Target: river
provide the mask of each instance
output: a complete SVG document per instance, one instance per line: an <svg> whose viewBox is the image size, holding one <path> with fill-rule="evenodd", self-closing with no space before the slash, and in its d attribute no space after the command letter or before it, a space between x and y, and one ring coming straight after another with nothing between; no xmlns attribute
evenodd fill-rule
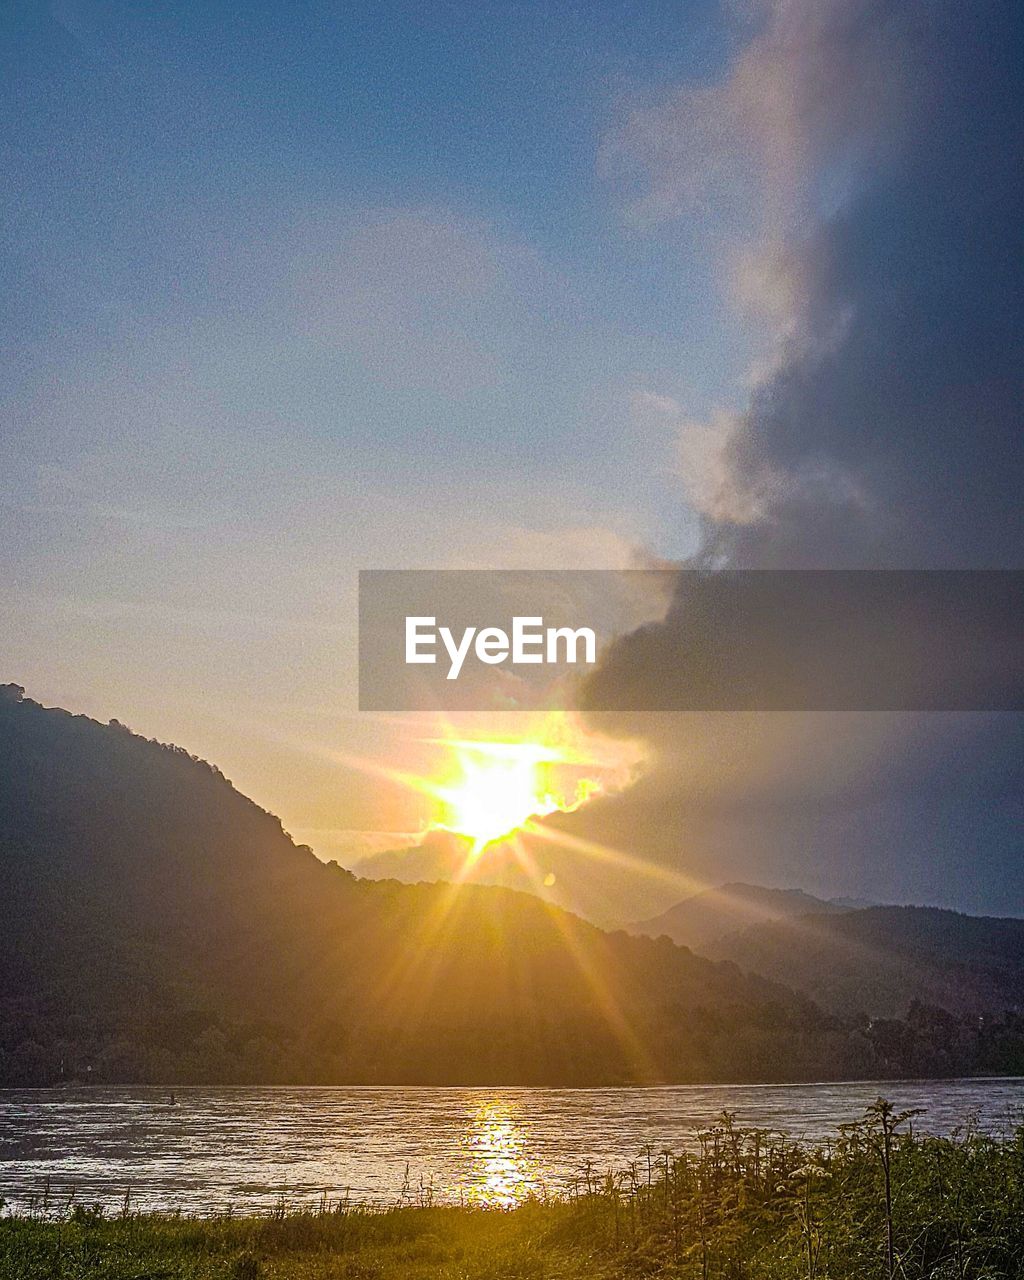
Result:
<svg viewBox="0 0 1024 1280"><path fill-rule="evenodd" d="M596 1171L622 1167L641 1156L645 1148L681 1150L724 1109L734 1113L739 1124L768 1128L807 1140L824 1139L882 1094L901 1108L922 1108L916 1129L941 1134L970 1123L987 1132L1004 1133L1024 1114L1024 1078L944 1081L568 1090L521 1088L179 1088L140 1088L0 1090L0 1195L11 1209L58 1213L72 1201L116 1209L127 1199L132 1208L197 1213L258 1210L347 1196L352 1202L384 1204L429 1197L436 1201L512 1206L532 1194L564 1191L589 1160Z"/></svg>

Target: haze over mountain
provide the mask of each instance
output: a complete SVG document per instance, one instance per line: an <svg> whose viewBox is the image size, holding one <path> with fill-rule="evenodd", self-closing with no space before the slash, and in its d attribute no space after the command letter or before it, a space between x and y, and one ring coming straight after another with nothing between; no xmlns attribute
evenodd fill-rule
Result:
<svg viewBox="0 0 1024 1280"><path fill-rule="evenodd" d="M657 916L624 925L628 933L653 937L666 936L679 944L700 952L709 944L750 925L813 913L838 913L849 908L842 903L815 897L797 889L780 889L742 883L731 883L707 890L684 899Z"/></svg>
<svg viewBox="0 0 1024 1280"><path fill-rule="evenodd" d="M1019 1060L1021 1040L1013 1024L971 1029L953 1055L948 1034L896 1024L900 1033L824 1014L802 995L664 941L610 934L527 895L494 888L364 881L293 843L277 819L237 792L216 769L179 748L141 739L124 727L41 707L7 685L0 700L0 855L5 889L0 910L0 1083L45 1084L76 1078L98 1081L558 1083L826 1078L1005 1067Z"/></svg>
<svg viewBox="0 0 1024 1280"><path fill-rule="evenodd" d="M903 1017L913 1002L937 1006L955 1014L985 1014L1024 1009L1024 919L975 917L947 910L906 906L880 906L846 912L816 912L753 924L745 929L708 940L701 952L736 963L799 989L829 1010L846 1015L860 1012L882 1017Z"/></svg>
<svg viewBox="0 0 1024 1280"><path fill-rule="evenodd" d="M868 1070L872 1051L795 994L665 943L609 934L524 894L499 889L364 881L292 843L278 820L238 793L218 771L182 750L142 739L115 722L107 726L33 703L10 685L0 703L0 849L5 887L0 925L0 1080L40 1084L71 1076L105 1080L232 1080L579 1083L640 1079L752 1078Z"/></svg>
<svg viewBox="0 0 1024 1280"><path fill-rule="evenodd" d="M980 917L929 907L867 904L852 900L817 898L802 891L735 883L691 895L656 917L624 926L631 934L669 938L711 958L731 960L746 971L768 976L801 992L826 1009L843 1016L904 1017L914 1003L939 1007L955 1015L1000 1013L1024 1008L1024 919Z"/></svg>

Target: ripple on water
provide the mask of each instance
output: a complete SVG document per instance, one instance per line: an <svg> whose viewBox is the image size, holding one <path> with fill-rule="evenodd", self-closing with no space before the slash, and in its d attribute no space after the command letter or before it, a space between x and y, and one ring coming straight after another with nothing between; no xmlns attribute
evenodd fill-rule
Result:
<svg viewBox="0 0 1024 1280"><path fill-rule="evenodd" d="M881 1093L902 1107L924 1108L916 1127L940 1134L971 1121L988 1132L1003 1132L1024 1113L1024 1079L953 1081L631 1089L209 1088L176 1088L173 1106L165 1089L141 1088L0 1091L0 1194L12 1208L27 1208L47 1195L52 1208L74 1198L112 1208L123 1203L127 1191L135 1208L208 1212L230 1208L262 1210L278 1203L348 1195L356 1202L385 1203L428 1195L438 1201L513 1206L532 1193L565 1189L589 1159L597 1170L624 1166L649 1145L677 1150L693 1142L693 1134L727 1108L741 1124L771 1128L809 1141L826 1137L841 1123L854 1119Z"/></svg>

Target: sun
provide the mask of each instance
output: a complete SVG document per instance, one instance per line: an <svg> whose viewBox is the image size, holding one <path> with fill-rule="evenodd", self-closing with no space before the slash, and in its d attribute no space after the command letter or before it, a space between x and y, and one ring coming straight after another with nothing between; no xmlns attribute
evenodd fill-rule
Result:
<svg viewBox="0 0 1024 1280"><path fill-rule="evenodd" d="M620 789L633 775L639 757L635 744L598 737L585 732L574 717L556 711L524 727L524 734L463 738L449 731L430 741L444 750L441 765L431 780L423 779L416 786L432 798L432 812L427 828L446 830L469 840L467 867L489 846L511 841L520 833L544 835L539 819L556 812L571 813L595 796Z"/></svg>
<svg viewBox="0 0 1024 1280"><path fill-rule="evenodd" d="M441 722L439 735L409 739L418 748L428 748L428 757L420 755L415 768L402 768L361 757L335 756L346 764L418 793L424 801L416 837L421 844L430 831L445 831L458 836L467 844L462 873L466 873L488 847L506 843L520 862L527 852L515 839L521 832L543 838L552 835L539 820L556 812L571 813L596 796L621 790L635 775L645 756L636 743L590 734L568 713L555 711L532 717L524 724L495 726L486 736L467 738L457 733L452 722Z"/></svg>
<svg viewBox="0 0 1024 1280"><path fill-rule="evenodd" d="M534 742L450 741L452 775L434 789L441 810L434 825L470 838L474 854L526 827L531 819L574 806L580 798L574 794L570 799L558 793L553 776L555 767L568 763L557 749Z"/></svg>

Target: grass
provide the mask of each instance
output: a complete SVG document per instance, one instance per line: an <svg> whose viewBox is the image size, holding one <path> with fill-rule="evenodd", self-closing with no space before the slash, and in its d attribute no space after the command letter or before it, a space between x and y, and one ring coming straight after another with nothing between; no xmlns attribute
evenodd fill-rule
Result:
<svg viewBox="0 0 1024 1280"><path fill-rule="evenodd" d="M1017 1280L1024 1278L1024 1126L999 1140L967 1130L942 1139L914 1134L912 1117L879 1100L857 1125L843 1127L827 1145L809 1148L762 1130L740 1129L728 1115L699 1136L699 1150L678 1156L649 1151L641 1161L613 1176L584 1171L575 1187L558 1200L532 1201L510 1211L437 1206L429 1203L377 1211L324 1202L315 1208L248 1217L191 1218L125 1212L111 1218L79 1205L56 1221L39 1214L0 1219L0 1275L5 1280L343 1280L607 1280L654 1276L709 1280Z"/></svg>

